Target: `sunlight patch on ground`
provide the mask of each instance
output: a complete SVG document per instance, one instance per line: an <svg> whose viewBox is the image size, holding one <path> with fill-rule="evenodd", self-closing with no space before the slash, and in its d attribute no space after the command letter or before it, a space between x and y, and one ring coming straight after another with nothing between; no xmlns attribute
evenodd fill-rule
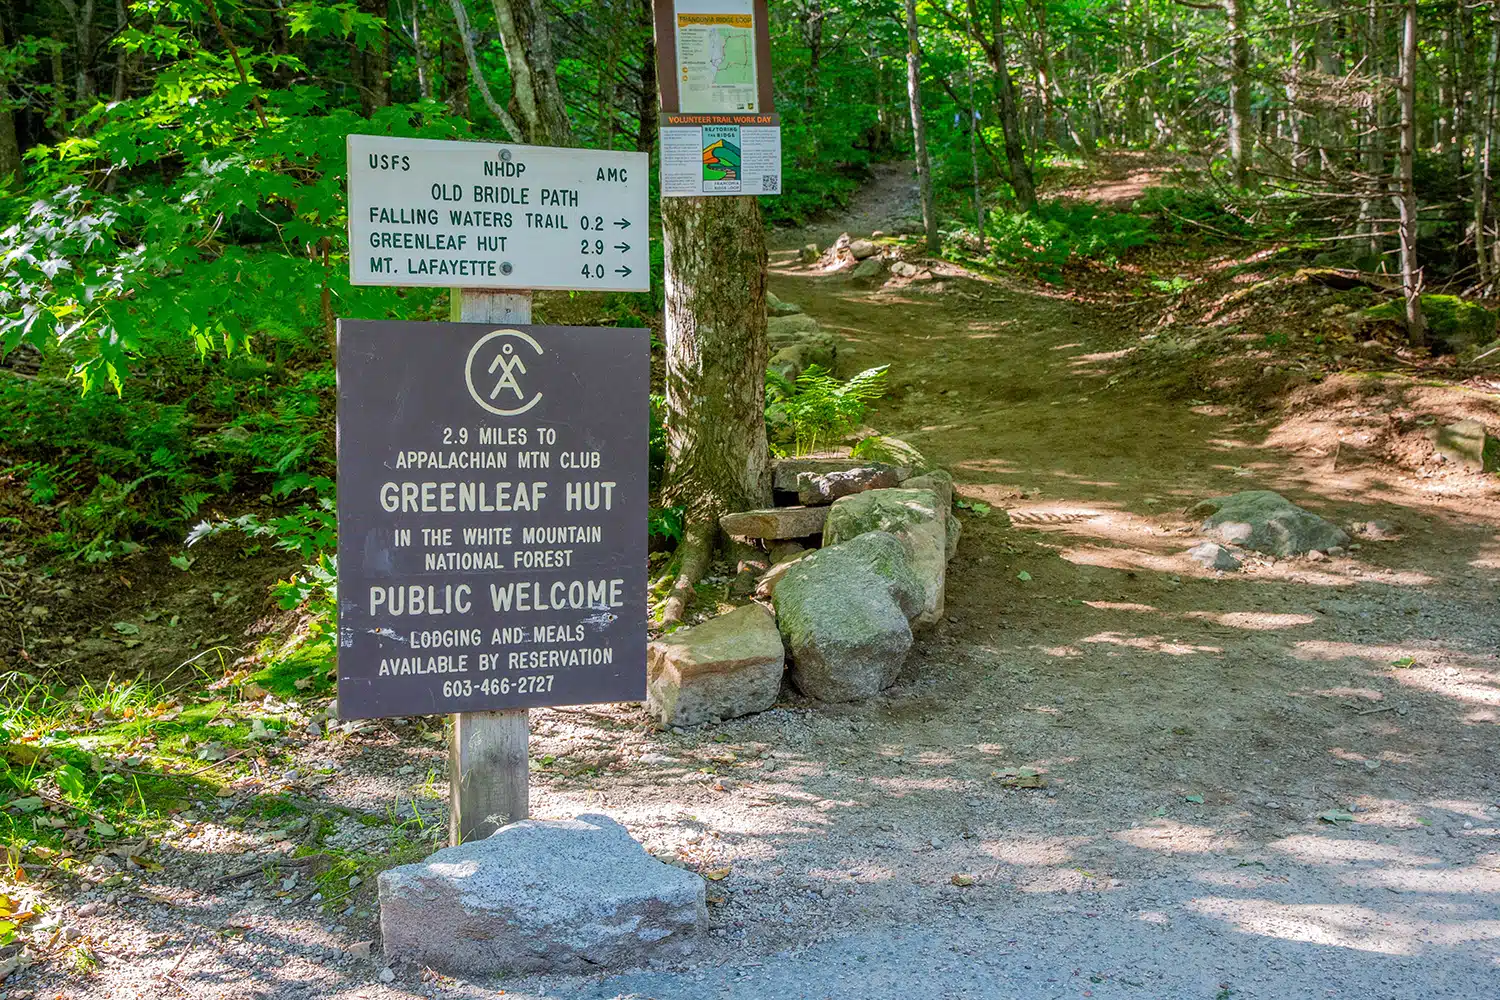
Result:
<svg viewBox="0 0 1500 1000"><path fill-rule="evenodd" d="M1218 612L1196 611L1184 613L1184 618L1209 620L1221 625L1252 631L1275 631L1314 623L1318 621L1317 615L1305 614L1284 614L1264 612Z"/></svg>
<svg viewBox="0 0 1500 1000"><path fill-rule="evenodd" d="M1365 862L1392 863L1416 866L1437 864L1440 860L1433 856L1413 853L1400 847L1351 837L1316 836L1305 833L1284 838L1270 845L1270 849L1290 856L1302 862L1318 864L1352 864Z"/></svg>
<svg viewBox="0 0 1500 1000"><path fill-rule="evenodd" d="M1131 348L1117 351L1099 352L1076 356L1071 359L1071 367L1078 368L1087 363L1093 363L1116 360L1128 356L1131 352Z"/></svg>
<svg viewBox="0 0 1500 1000"><path fill-rule="evenodd" d="M1454 912L1455 922L1443 924L1429 919L1418 921L1362 906L1343 904L1288 904L1268 900L1209 897L1193 900L1188 906L1199 914L1231 924L1241 932L1292 941L1392 955L1415 955L1426 947L1451 947L1474 942L1500 940L1500 920L1473 920Z"/></svg>
<svg viewBox="0 0 1500 1000"><path fill-rule="evenodd" d="M1117 632L1103 632L1080 639L1084 643L1107 644L1176 656L1192 655L1201 653L1222 654L1223 648L1215 646L1201 646L1160 636L1132 636Z"/></svg>
<svg viewBox="0 0 1500 1000"><path fill-rule="evenodd" d="M1109 548L1098 546L1086 545L1060 549L1058 554L1062 559L1077 565L1126 571L1143 570L1172 575L1182 572L1182 562L1177 556L1157 555L1126 548Z"/></svg>
<svg viewBox="0 0 1500 1000"><path fill-rule="evenodd" d="M1434 665L1437 660L1443 656L1444 651L1404 645L1371 645L1330 640L1303 640L1295 643L1289 654L1296 660L1330 662L1348 659L1355 659L1385 667L1409 660L1412 667Z"/></svg>
<svg viewBox="0 0 1500 1000"><path fill-rule="evenodd" d="M1112 835L1113 839L1137 848L1163 854L1202 854L1233 849L1238 842L1235 838L1216 828L1182 823L1168 819L1158 819L1136 828L1118 831Z"/></svg>
<svg viewBox="0 0 1500 1000"><path fill-rule="evenodd" d="M1128 602L1084 601L1085 604L1096 609L1124 611L1157 612L1158 609L1150 605Z"/></svg>
<svg viewBox="0 0 1500 1000"><path fill-rule="evenodd" d="M985 844L983 851L998 863L1016 866L1034 866L1063 865L1072 862L1074 858L1072 846L1060 840L1019 837Z"/></svg>

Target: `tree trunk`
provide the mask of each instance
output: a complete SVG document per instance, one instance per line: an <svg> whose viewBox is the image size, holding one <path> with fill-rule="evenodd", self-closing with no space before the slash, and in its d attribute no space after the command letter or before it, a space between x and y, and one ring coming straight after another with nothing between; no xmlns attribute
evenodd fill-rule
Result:
<svg viewBox="0 0 1500 1000"><path fill-rule="evenodd" d="M512 141L521 143L530 141L527 132L494 97L482 72L479 64L474 42L474 37L468 21L464 0L450 0L450 7L454 16L472 82L479 91L484 104L500 122ZM467 106L467 88L465 88L465 103Z"/></svg>
<svg viewBox="0 0 1500 1000"><path fill-rule="evenodd" d="M1420 298L1422 279L1417 257L1417 199L1414 184L1414 155L1416 143L1415 98L1415 70L1417 58L1417 34L1418 28L1416 0L1406 0L1403 37L1400 60L1399 100L1400 107L1399 184L1398 207L1399 211L1403 285L1409 341L1418 347L1426 343L1426 325Z"/></svg>
<svg viewBox="0 0 1500 1000"><path fill-rule="evenodd" d="M1487 246L1489 236L1492 162L1497 94L1497 76L1500 72L1500 19L1497 15L1496 5L1492 2L1488 11L1490 34L1489 56L1483 110L1476 138L1476 165L1473 178L1473 199L1475 251L1480 285L1487 295L1492 276Z"/></svg>
<svg viewBox="0 0 1500 1000"><path fill-rule="evenodd" d="M975 92L972 67L966 63L969 105L966 111L969 140L969 146L977 235L981 252L984 252L986 242L985 221L982 190L980 180L980 170L977 157L977 144L979 120L974 98Z"/></svg>
<svg viewBox="0 0 1500 1000"><path fill-rule="evenodd" d="M546 8L542 0L492 0L512 81L512 105L516 119L523 129L526 143L540 145L573 146L572 130L558 83Z"/></svg>
<svg viewBox="0 0 1500 1000"><path fill-rule="evenodd" d="M908 99L913 130L916 166L924 228L928 252L936 254L941 248L933 202L930 159L928 151L920 88L921 74L921 59L915 0L905 0L906 27L908 39L907 62L907 81Z"/></svg>
<svg viewBox="0 0 1500 1000"><path fill-rule="evenodd" d="M1290 42L1285 89L1288 104L1287 113L1287 136L1290 147L1290 159L1294 173L1305 172L1309 161L1309 149L1304 132L1303 114L1300 108L1301 94L1301 77L1304 52L1302 40L1295 26L1296 16L1296 0L1285 0L1290 36Z"/></svg>
<svg viewBox="0 0 1500 1000"><path fill-rule="evenodd" d="M682 548L682 569L663 614L663 622L680 621L718 533L718 518L725 513L765 506L771 501L768 443L764 423L765 374L768 358L766 331L766 244L759 204L754 197L662 198L661 211L665 256L666 425L667 455L662 494L665 503L686 508L686 535Z"/></svg>
<svg viewBox="0 0 1500 1000"><path fill-rule="evenodd" d="M391 103L389 39L389 0L370 0L372 14L386 22L386 26L366 54L365 68L366 74L366 84L370 93L370 101L373 108L388 107Z"/></svg>
<svg viewBox="0 0 1500 1000"><path fill-rule="evenodd" d="M9 104L9 87L0 79L0 189L13 178L18 184L23 179L21 152L19 144L14 113ZM0 48L8 44L5 24L0 22Z"/></svg>
<svg viewBox="0 0 1500 1000"><path fill-rule="evenodd" d="M1014 85L1008 67L1001 0L994 0L991 11L991 36L985 37L976 0L967 0L970 32L985 54L996 80L995 85L1011 185L1021 208L1025 211L1035 207L1036 197L1032 171L1026 159L1019 112Z"/></svg>
<svg viewBox="0 0 1500 1000"><path fill-rule="evenodd" d="M636 140L636 150L650 154L658 138L658 83L656 77L656 49L653 28L654 22L652 0L640 0L639 11L643 33L641 63L638 73L638 100L637 111L639 123Z"/></svg>
<svg viewBox="0 0 1500 1000"><path fill-rule="evenodd" d="M1231 71L1229 93L1229 118L1228 141L1232 181L1238 188L1248 184L1254 139L1251 130L1251 104L1250 49L1247 27L1249 0L1223 0L1230 33Z"/></svg>
<svg viewBox="0 0 1500 1000"><path fill-rule="evenodd" d="M820 77L825 17L821 0L809 0L805 32L809 52L809 75L810 93L816 95L820 84Z"/></svg>
<svg viewBox="0 0 1500 1000"><path fill-rule="evenodd" d="M462 118L468 118L470 113L469 84L469 74L462 38L457 46L445 37L439 44L439 54L443 83L443 98L452 112Z"/></svg>
<svg viewBox="0 0 1500 1000"><path fill-rule="evenodd" d="M1384 181L1383 118L1381 109L1383 101L1380 55L1384 32L1380 11L1379 0L1368 0L1368 35L1365 53L1367 66L1365 71L1370 79L1368 94L1368 112L1365 122L1362 155L1365 175L1366 196L1361 199L1359 209L1360 229L1368 234L1369 253L1373 256L1383 252L1376 207L1384 194Z"/></svg>
<svg viewBox="0 0 1500 1000"><path fill-rule="evenodd" d="M413 55L417 77L419 98L423 100L431 100L434 96L430 63L422 28L423 6L420 0L414 0L410 35L413 47Z"/></svg>

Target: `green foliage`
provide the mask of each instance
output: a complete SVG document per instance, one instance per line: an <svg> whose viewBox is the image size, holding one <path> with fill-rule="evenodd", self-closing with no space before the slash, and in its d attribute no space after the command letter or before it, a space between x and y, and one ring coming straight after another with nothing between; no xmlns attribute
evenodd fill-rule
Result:
<svg viewBox="0 0 1500 1000"><path fill-rule="evenodd" d="M654 506L649 510L648 523L648 533L652 537L675 543L681 541L685 526L685 508L681 506L659 507Z"/></svg>
<svg viewBox="0 0 1500 1000"><path fill-rule="evenodd" d="M1212 239L1216 237L1248 237L1258 234L1258 228L1239 216L1213 190L1172 186L1154 186L1147 188L1132 206L1132 212L1153 218L1156 231Z"/></svg>
<svg viewBox="0 0 1500 1000"><path fill-rule="evenodd" d="M989 213L986 234L989 241L989 260L995 264L1020 264L1055 270L1074 260L1094 260L1113 265L1126 251L1154 242L1148 222L1130 213L1112 212L1095 206L1055 202L1041 204L1033 212L1008 212L996 209Z"/></svg>
<svg viewBox="0 0 1500 1000"><path fill-rule="evenodd" d="M187 344L202 358L213 351L231 357L250 349L274 351L286 341L299 346L333 316L385 316L405 298L430 303L438 294L355 288L348 284L344 194L345 138L352 131L453 138L467 134L467 124L431 102L381 108L370 120L331 104L328 93L303 84L254 92L237 81L225 56L209 49L183 24L126 31L120 44L128 51L175 58L143 96L95 106L80 118L67 141L30 149L27 198L0 202L0 351L26 343L64 356L85 390L107 383L119 394L130 366ZM291 56L245 52L247 71L271 77L305 69ZM100 170L124 183L97 184ZM310 32L317 27L304 17L298 30Z"/></svg>
<svg viewBox="0 0 1500 1000"><path fill-rule="evenodd" d="M867 369L843 383L820 365L811 364L801 373L794 383L774 371L767 371L766 407L768 432L773 448L784 454L803 455L833 444L857 426L870 403L882 397L886 393L888 365Z"/></svg>
<svg viewBox="0 0 1500 1000"><path fill-rule="evenodd" d="M200 361L189 346L179 344L158 354L136 375L132 394L79 393L76 384L55 375L51 358L35 380L0 378L0 418L7 430L6 449L23 460L15 466L28 500L56 524L46 543L58 555L89 560L107 558L130 544L165 535L177 536L214 501L250 487L280 497L331 473L333 375L327 364L305 371L271 367L268 361L244 356L213 364Z"/></svg>

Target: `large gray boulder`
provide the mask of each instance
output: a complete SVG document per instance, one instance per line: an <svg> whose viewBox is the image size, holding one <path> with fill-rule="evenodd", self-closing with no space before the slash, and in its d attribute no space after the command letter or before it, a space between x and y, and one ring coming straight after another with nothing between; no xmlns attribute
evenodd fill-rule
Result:
<svg viewBox="0 0 1500 1000"><path fill-rule="evenodd" d="M872 256L859 261L850 273L852 280L859 283L874 284L883 280L886 272L886 264L883 258Z"/></svg>
<svg viewBox="0 0 1500 1000"><path fill-rule="evenodd" d="M1447 461L1467 470L1475 472L1484 472L1500 470L1500 441L1489 435L1485 426L1477 420L1469 419L1435 429L1433 436L1435 450Z"/></svg>
<svg viewBox="0 0 1500 1000"><path fill-rule="evenodd" d="M949 512L941 508L936 494L930 490L882 489L868 491L839 499L831 506L823 528L823 546L832 546L871 532L887 532L899 539L906 549L912 570L922 586L922 606L915 618L916 625L931 625L943 616L945 596Z"/></svg>
<svg viewBox="0 0 1500 1000"><path fill-rule="evenodd" d="M933 491L938 497L939 505L942 509L951 510L955 493L953 477L948 471L941 469L934 469L924 474L906 479L899 484L902 489L924 489Z"/></svg>
<svg viewBox="0 0 1500 1000"><path fill-rule="evenodd" d="M946 548L946 558L951 561L956 553L962 525L952 511L955 489L952 475L944 469L934 469L922 475L909 478L899 484L902 489L924 489L933 491L937 496L939 509L945 513L945 522L947 527Z"/></svg>
<svg viewBox="0 0 1500 1000"><path fill-rule="evenodd" d="M1281 495L1271 491L1247 491L1201 502L1188 510L1190 516L1207 516L1201 527L1203 533L1218 541L1281 557L1299 556L1312 551L1325 552L1329 549L1349 545L1349 535L1336 525L1294 504Z"/></svg>
<svg viewBox="0 0 1500 1000"><path fill-rule="evenodd" d="M773 293L768 290L766 294L767 311L770 316L785 316L798 314L802 312L802 308L798 305L781 299Z"/></svg>
<svg viewBox="0 0 1500 1000"><path fill-rule="evenodd" d="M789 381L794 383L809 366L816 364L827 370L832 370L835 363L835 351L817 342L809 341L772 349L774 353L769 358L767 367Z"/></svg>
<svg viewBox="0 0 1500 1000"><path fill-rule="evenodd" d="M386 958L410 960L452 975L492 974L504 972L588 972L641 965L654 958L678 959L691 953L707 920L704 883L700 877L651 858L620 824L603 815L583 815L573 820L528 820L504 826L487 838L440 850L422 862L390 869L379 875L380 924Z"/></svg>
<svg viewBox="0 0 1500 1000"><path fill-rule="evenodd" d="M896 681L912 642L909 620L923 607L923 591L910 566L906 546L890 533L872 532L799 558L783 573L772 595L779 629L791 657L790 678L807 696L832 703L872 697Z"/></svg>
<svg viewBox="0 0 1500 1000"><path fill-rule="evenodd" d="M819 332L819 325L816 319L805 314L796 314L792 315L768 318L767 329L768 340L773 342L784 339L798 339L799 335Z"/></svg>
<svg viewBox="0 0 1500 1000"><path fill-rule="evenodd" d="M1216 542L1204 541L1188 550L1185 554L1188 558L1209 569L1233 573L1241 568L1241 563L1230 550Z"/></svg>
<svg viewBox="0 0 1500 1000"><path fill-rule="evenodd" d="M760 605L751 603L692 627L679 629L647 646L647 707L663 724L688 726L751 714L772 707L780 690L785 662L784 648L772 613Z"/></svg>

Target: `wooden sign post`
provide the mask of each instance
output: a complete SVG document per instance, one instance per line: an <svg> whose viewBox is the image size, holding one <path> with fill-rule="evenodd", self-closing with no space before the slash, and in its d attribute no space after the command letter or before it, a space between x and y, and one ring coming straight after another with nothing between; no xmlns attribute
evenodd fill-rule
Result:
<svg viewBox="0 0 1500 1000"><path fill-rule="evenodd" d="M648 156L642 153L350 135L348 144L351 283L453 288L449 324L339 321L339 715L347 718L450 713L450 841L479 839L529 814L528 707L637 700L644 696L649 336L644 330L533 326L532 290L649 291Z"/></svg>
<svg viewBox="0 0 1500 1000"><path fill-rule="evenodd" d="M449 839L451 845L488 836L500 827L529 817L529 713L525 708L487 712L457 713L452 716L449 750ZM482 289L453 289L449 319L456 322L480 322L510 325L532 323L532 292L528 290L501 291Z"/></svg>

